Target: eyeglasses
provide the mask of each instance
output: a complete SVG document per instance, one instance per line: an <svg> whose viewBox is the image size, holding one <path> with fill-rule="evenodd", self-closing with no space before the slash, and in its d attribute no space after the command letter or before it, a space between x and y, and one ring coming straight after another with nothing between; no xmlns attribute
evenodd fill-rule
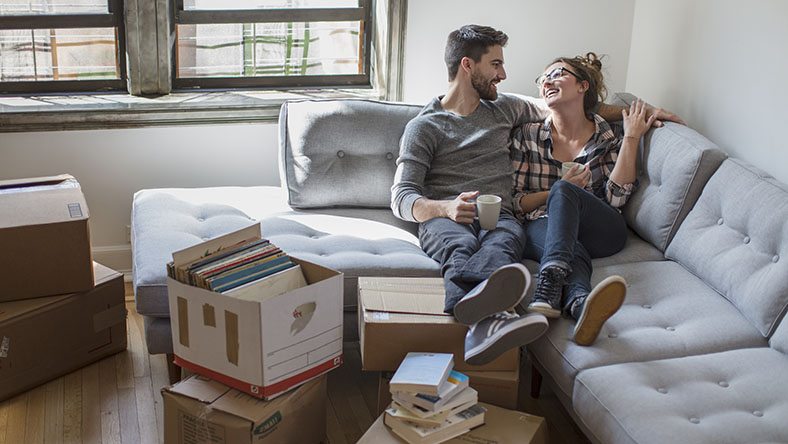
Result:
<svg viewBox="0 0 788 444"><path fill-rule="evenodd" d="M537 85L541 87L548 79L552 82L563 76L564 71L574 76L579 80L582 80L577 74L568 69L564 67L558 67L547 73L537 77L535 81Z"/></svg>

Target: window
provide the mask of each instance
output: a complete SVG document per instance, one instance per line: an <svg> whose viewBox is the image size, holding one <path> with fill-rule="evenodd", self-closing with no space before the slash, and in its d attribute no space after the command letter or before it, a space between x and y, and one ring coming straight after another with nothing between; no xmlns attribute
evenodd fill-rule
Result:
<svg viewBox="0 0 788 444"><path fill-rule="evenodd" d="M0 0L0 93L32 93L125 90L124 26L122 12L122 0Z"/></svg>
<svg viewBox="0 0 788 444"><path fill-rule="evenodd" d="M370 0L174 0L175 39L173 62L173 89L204 88L241 88L340 87L370 85L370 52L372 32Z"/></svg>

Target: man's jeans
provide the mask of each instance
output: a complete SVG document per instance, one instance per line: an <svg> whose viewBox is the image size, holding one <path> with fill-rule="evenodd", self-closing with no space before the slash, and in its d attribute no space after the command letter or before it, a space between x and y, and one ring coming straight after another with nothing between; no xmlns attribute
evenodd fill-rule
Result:
<svg viewBox="0 0 788 444"><path fill-rule="evenodd" d="M491 273L502 266L521 261L525 240L522 225L515 217L502 212L495 230L489 231L481 229L477 220L472 224L461 224L447 218L434 218L420 224L418 233L422 248L427 254L440 263L446 293L444 309L446 313L453 313L453 309L457 302L479 283L488 278Z"/></svg>
<svg viewBox="0 0 788 444"><path fill-rule="evenodd" d="M623 249L627 236L626 224L621 214L615 209L589 192L567 181L555 182L550 191L547 202L547 211L548 217L524 222L527 239L524 257L541 263L540 270L548 266L557 265L570 270L562 298L562 306L566 310L575 297L586 295L591 291L592 258L609 256Z"/></svg>

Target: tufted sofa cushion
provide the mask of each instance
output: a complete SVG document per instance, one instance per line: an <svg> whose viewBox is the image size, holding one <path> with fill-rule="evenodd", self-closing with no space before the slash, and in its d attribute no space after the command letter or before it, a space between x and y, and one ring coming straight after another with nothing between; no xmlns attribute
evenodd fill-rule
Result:
<svg viewBox="0 0 788 444"><path fill-rule="evenodd" d="M599 442L658 444L681 442L703 444L788 443L788 427L784 424L788 414L788 377L788 357L770 348L751 348L682 358L639 363L629 363L591 369L579 373L574 389L573 408L582 419L584 428Z"/></svg>
<svg viewBox="0 0 788 444"><path fill-rule="evenodd" d="M288 203L294 208L337 207L362 207L389 208L390 196L399 148L399 141L406 123L418 114L423 106L355 99L312 100L289 101L282 105L279 120L280 124L279 145L280 178L288 193Z"/></svg>
<svg viewBox="0 0 788 444"><path fill-rule="evenodd" d="M773 333L777 324L788 308L788 187L754 167L735 159L727 159L710 180L697 203L684 222L666 253L667 257L680 263L729 300L767 337Z"/></svg>
<svg viewBox="0 0 788 444"><path fill-rule="evenodd" d="M695 276L673 261L656 261L613 265L595 269L592 278L593 285L610 275L617 274L623 276L628 283L627 296L622 308L605 323L598 338L591 347L578 346L571 339L575 321L568 318L551 319L549 329L543 337L527 346L533 357L551 376L564 396L571 397L576 374L586 369L626 362L645 361L724 351L737 348L766 347L768 343L760 334L738 311L735 307Z"/></svg>
<svg viewBox="0 0 788 444"><path fill-rule="evenodd" d="M769 341L771 347L787 355L788 355L788 316L785 316L773 335L772 336Z"/></svg>

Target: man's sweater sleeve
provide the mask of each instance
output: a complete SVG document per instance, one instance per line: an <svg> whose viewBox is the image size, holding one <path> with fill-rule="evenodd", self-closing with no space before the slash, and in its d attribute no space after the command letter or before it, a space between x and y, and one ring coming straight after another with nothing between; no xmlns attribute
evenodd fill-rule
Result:
<svg viewBox="0 0 788 444"><path fill-rule="evenodd" d="M430 126L418 117L407 124L400 142L400 153L397 162L397 167L391 194L391 208L395 216L406 221L417 222L413 215L413 206L415 201L424 196L424 183L426 175L430 168L435 146L437 145L436 132L430 130Z"/></svg>

